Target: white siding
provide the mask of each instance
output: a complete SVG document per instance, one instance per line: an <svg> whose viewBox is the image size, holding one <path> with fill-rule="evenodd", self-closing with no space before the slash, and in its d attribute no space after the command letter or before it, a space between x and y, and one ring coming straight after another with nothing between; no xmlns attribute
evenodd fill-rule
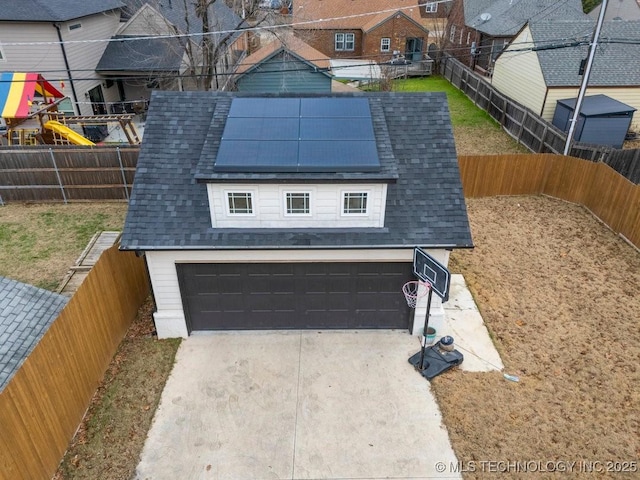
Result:
<svg viewBox="0 0 640 480"><path fill-rule="evenodd" d="M413 262L413 248L402 249L358 250L354 249L308 250L225 250L203 251L146 251L146 258L157 309L154 318L159 338L186 337L187 331L175 263L259 263L320 262ZM439 250L428 251L439 259L444 259L443 255L448 258L448 252ZM398 288L400 294L401 284Z"/></svg>
<svg viewBox="0 0 640 480"><path fill-rule="evenodd" d="M525 49L532 47L530 30L527 26L498 58L495 64L492 77L492 84L499 92L530 109L535 113L540 114L545 100L546 86L536 51L510 51Z"/></svg>
<svg viewBox="0 0 640 480"><path fill-rule="evenodd" d="M118 33L120 35L139 36L154 35L167 35L175 33L174 29L171 25L157 10L146 4L136 12L136 13L121 29Z"/></svg>
<svg viewBox="0 0 640 480"><path fill-rule="evenodd" d="M80 114L85 115L93 115L93 111L87 95L88 90L104 83L105 78L95 73L95 69L108 44L105 40L101 42L77 43L66 43L66 49L69 62L74 77L82 79L74 81L75 88L78 98ZM120 12L114 11L73 20L61 24L61 31L64 42L70 42L101 39L107 40L112 37L119 26ZM68 26L81 22L82 28L70 32ZM104 92L104 86L103 91L106 101L109 95Z"/></svg>
<svg viewBox="0 0 640 480"><path fill-rule="evenodd" d="M369 228L379 228L384 226L384 210L386 202L386 184L291 184L287 185L277 184L208 184L209 202L213 227L218 228L350 228L354 227ZM242 192L251 192L253 196L253 215L228 215L227 195L229 191ZM310 192L311 215L285 215L285 196L285 192ZM368 192L368 213L364 215L342 215L343 192Z"/></svg>
<svg viewBox="0 0 640 480"><path fill-rule="evenodd" d="M637 109L634 114L631 128L636 131L640 131L640 86L636 87L620 87L616 88L610 87L588 87L586 94L587 96L603 94ZM577 97L579 92L579 87L571 87L569 88L550 88L547 94L547 98L542 115L542 119L552 122L556 106L558 100Z"/></svg>

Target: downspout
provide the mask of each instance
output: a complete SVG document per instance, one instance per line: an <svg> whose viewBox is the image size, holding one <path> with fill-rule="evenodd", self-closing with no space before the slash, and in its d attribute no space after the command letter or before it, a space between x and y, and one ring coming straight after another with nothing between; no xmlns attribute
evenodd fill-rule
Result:
<svg viewBox="0 0 640 480"><path fill-rule="evenodd" d="M72 92L73 99L74 103L74 111L79 114L79 104L77 94L75 88L73 79L66 52L65 46L63 41L59 22L52 25L56 28L58 38L61 48L64 61Z"/></svg>

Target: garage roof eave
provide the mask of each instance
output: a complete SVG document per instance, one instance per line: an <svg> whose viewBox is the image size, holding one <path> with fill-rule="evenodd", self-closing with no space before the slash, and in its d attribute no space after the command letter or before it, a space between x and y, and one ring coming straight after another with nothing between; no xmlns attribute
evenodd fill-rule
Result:
<svg viewBox="0 0 640 480"><path fill-rule="evenodd" d="M153 251L207 251L250 250L319 250L342 250L346 249L353 250L398 249L412 249L418 246L427 249L444 249L448 250L457 249L472 249L476 247L472 244L455 245L453 244L435 244L431 245L427 244L415 245L352 245L303 245L245 246L176 246L124 245L120 244L119 250L124 251L134 251L138 252Z"/></svg>

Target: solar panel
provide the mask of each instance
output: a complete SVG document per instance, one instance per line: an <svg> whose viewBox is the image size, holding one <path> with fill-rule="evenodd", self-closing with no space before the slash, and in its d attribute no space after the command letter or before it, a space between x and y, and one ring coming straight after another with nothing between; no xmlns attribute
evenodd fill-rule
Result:
<svg viewBox="0 0 640 480"><path fill-rule="evenodd" d="M324 98L302 98L301 103L300 116L305 117L363 117L370 118L370 108L367 98L355 98L351 97L343 98L338 98L334 97Z"/></svg>
<svg viewBox="0 0 640 480"><path fill-rule="evenodd" d="M300 118L300 140L371 140L375 138L371 119L355 117L357 118Z"/></svg>
<svg viewBox="0 0 640 480"><path fill-rule="evenodd" d="M343 97L285 98L233 98L213 170L221 172L334 172L380 171L380 165L369 104L366 98Z"/></svg>
<svg viewBox="0 0 640 480"><path fill-rule="evenodd" d="M279 117L299 117L300 105L300 99L294 98L233 98L228 117L246 117L250 118Z"/></svg>
<svg viewBox="0 0 640 480"><path fill-rule="evenodd" d="M298 140L299 136L299 119L295 118L237 118L228 118L222 136L222 141L231 140L260 140L264 141L273 140Z"/></svg>

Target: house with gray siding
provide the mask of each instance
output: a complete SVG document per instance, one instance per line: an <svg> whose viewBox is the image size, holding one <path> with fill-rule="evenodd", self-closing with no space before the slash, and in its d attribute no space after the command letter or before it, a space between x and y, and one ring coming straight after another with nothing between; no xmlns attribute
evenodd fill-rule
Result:
<svg viewBox="0 0 640 480"><path fill-rule="evenodd" d="M589 45L595 22L587 16L586 20L572 21L552 19L528 23L518 32L512 43L496 60L491 83L498 91L526 107L551 123L559 100L577 97L582 80L580 66L583 59L587 58ZM590 76L586 94L590 96L602 94L640 111L640 31L640 21L611 21L604 23ZM634 115L631 129L640 132L640 115Z"/></svg>
<svg viewBox="0 0 640 480"><path fill-rule="evenodd" d="M119 0L84 0L80 2L57 0L21 0L3 2L0 12L0 71L40 72L70 99L60 107L75 114L90 115L102 113L103 103L117 98L117 89L107 85L105 78L95 72L95 68L107 45L107 41L120 25L120 10L123 5Z"/></svg>

